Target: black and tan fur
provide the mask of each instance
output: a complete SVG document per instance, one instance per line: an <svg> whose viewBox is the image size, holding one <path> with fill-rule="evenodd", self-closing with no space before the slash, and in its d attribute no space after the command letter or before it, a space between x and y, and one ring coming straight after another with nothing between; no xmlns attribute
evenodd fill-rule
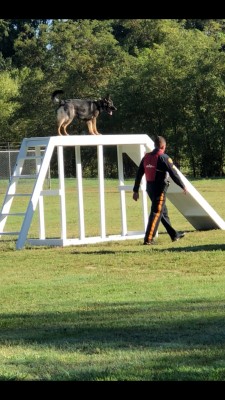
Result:
<svg viewBox="0 0 225 400"><path fill-rule="evenodd" d="M100 113L104 111L110 115L112 115L113 111L117 110L112 101L109 95L102 99L97 100L83 99L74 99L60 100L57 95L65 93L61 90L57 90L52 93L51 98L54 103L58 104L57 115L58 135L68 135L66 129L68 125L72 122L75 117L81 120L86 121L88 128L89 134L94 135L98 135L100 134L97 129L97 119ZM61 132L61 128L64 130Z"/></svg>

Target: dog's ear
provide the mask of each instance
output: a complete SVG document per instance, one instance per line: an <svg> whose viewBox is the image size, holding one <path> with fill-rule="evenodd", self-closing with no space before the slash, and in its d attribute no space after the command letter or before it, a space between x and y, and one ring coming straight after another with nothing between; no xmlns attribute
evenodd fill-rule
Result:
<svg viewBox="0 0 225 400"><path fill-rule="evenodd" d="M110 94L107 94L105 98L106 100L110 100Z"/></svg>

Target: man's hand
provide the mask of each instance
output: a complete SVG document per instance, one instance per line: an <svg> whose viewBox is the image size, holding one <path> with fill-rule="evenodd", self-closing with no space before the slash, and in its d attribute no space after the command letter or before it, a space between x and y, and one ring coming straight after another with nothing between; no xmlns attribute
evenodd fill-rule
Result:
<svg viewBox="0 0 225 400"><path fill-rule="evenodd" d="M139 193L137 192L133 192L133 200L137 201L139 198Z"/></svg>
<svg viewBox="0 0 225 400"><path fill-rule="evenodd" d="M186 194L187 194L188 191L186 187L183 189L183 193Z"/></svg>

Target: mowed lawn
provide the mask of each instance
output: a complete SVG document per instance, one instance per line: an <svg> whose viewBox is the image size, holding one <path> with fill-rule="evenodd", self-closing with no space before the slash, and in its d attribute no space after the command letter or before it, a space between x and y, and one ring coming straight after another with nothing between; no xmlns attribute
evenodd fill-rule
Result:
<svg viewBox="0 0 225 400"><path fill-rule="evenodd" d="M225 230L197 231L168 200L171 221L176 229L186 231L185 238L173 244L161 224L157 244L151 247L142 245L142 240L129 240L65 247L31 246L27 244L20 250L16 250L16 237L2 236L0 242L0 294L1 298L0 325L0 381L221 381L225 380ZM100 235L100 216L98 184L97 180L84 179L85 230L88 236ZM190 181L221 217L225 220L225 179L206 179ZM105 189L107 234L120 234L121 226L120 205L117 180L105 180ZM67 224L68 237L78 237L79 229L76 184L75 179L66 179ZM46 197L45 202L47 237L58 237L60 230L59 198ZM137 203L132 200L132 192L126 192L128 230L141 230L143 226L141 200ZM35 213L29 232L28 237L37 237L38 217ZM0 181L0 199L1 205L6 191L6 182ZM9 224L13 229L19 220L16 216ZM52 180L51 184L53 188L57 186L57 181Z"/></svg>

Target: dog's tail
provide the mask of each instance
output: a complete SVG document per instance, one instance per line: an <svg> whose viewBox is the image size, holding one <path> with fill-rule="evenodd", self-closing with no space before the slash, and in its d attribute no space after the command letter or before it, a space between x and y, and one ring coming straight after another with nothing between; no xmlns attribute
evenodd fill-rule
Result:
<svg viewBox="0 0 225 400"><path fill-rule="evenodd" d="M61 100L57 97L59 94L63 94L65 92L62 90L57 90L53 92L51 96L52 101L55 103L59 103Z"/></svg>

